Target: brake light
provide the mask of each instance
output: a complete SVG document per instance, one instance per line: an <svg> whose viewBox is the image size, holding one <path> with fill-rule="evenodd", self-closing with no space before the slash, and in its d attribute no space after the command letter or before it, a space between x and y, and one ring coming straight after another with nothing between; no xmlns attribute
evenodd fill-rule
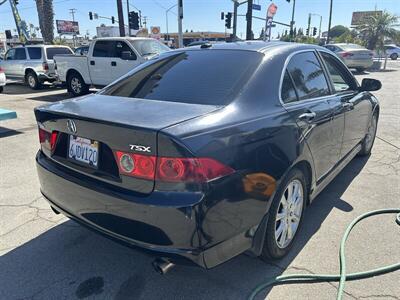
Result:
<svg viewBox="0 0 400 300"><path fill-rule="evenodd" d="M126 153L121 151L116 151L117 161L120 173L125 175L147 179L154 179L155 174L156 158L153 156L148 156L130 153Z"/></svg>
<svg viewBox="0 0 400 300"><path fill-rule="evenodd" d="M42 147L44 147L52 152L54 151L57 140L58 134L58 132L56 131L49 132L43 129L44 128L39 128L39 141Z"/></svg>
<svg viewBox="0 0 400 300"><path fill-rule="evenodd" d="M124 152L120 151L116 151L117 161L120 173L129 176L150 179L154 179L165 182L206 182L234 173L233 169L211 158L190 158L168 157L161 157L142 155Z"/></svg>
<svg viewBox="0 0 400 300"><path fill-rule="evenodd" d="M48 69L49 71L49 67L48 63L44 62L42 64L43 70L47 71Z"/></svg>
<svg viewBox="0 0 400 300"><path fill-rule="evenodd" d="M347 52L342 52L341 55L343 58L350 57L354 55L353 53Z"/></svg>
<svg viewBox="0 0 400 300"><path fill-rule="evenodd" d="M4 73L5 70L1 67L0 68L0 73Z"/></svg>

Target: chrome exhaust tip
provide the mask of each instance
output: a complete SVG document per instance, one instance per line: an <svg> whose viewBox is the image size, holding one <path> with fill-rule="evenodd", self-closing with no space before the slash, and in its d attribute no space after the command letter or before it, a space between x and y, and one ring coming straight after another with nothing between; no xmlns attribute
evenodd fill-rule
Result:
<svg viewBox="0 0 400 300"><path fill-rule="evenodd" d="M165 258L156 258L152 263L152 265L156 272L157 272L162 275L166 274L167 272L175 266L175 264L174 264L167 259Z"/></svg>

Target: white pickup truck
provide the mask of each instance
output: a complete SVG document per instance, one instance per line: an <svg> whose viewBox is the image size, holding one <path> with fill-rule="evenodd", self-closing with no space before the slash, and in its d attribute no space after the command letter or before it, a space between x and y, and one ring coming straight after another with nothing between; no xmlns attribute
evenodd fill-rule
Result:
<svg viewBox="0 0 400 300"><path fill-rule="evenodd" d="M54 59L56 63L56 70L59 80L66 84L68 90L74 97L88 93L90 86L100 87L105 86L122 76L140 64L159 54L171 50L166 46L155 39L147 38L121 37L115 37L113 38L100 38L95 40L90 44L87 56L77 55L56 55Z"/></svg>

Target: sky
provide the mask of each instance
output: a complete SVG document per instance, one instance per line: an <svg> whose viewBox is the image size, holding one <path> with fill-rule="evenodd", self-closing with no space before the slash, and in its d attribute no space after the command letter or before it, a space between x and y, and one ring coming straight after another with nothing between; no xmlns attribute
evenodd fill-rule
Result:
<svg viewBox="0 0 400 300"><path fill-rule="evenodd" d="M69 9L76 8L75 20L79 22L80 34L96 35L96 27L103 23L107 25L112 25L109 19L89 20L88 15L89 11L105 17L117 16L116 0L54 0L55 19L72 20ZM183 30L225 32L225 22L220 19L221 12L233 11L233 0L184 0L184 9ZM341 25L350 26L352 11L386 10L394 14L400 15L400 0L333 0L333 7L332 26L340 24ZM161 32L165 32L166 26L166 9L176 4L178 0L129 0L131 10L140 9L143 16L147 17L147 27L154 26L161 26ZM295 23L297 28L301 27L306 28L309 13L317 14L322 16L322 31L326 31L328 26L329 6L330 0L296 0ZM19 0L18 8L22 19L38 27L38 22L35 0ZM278 7L274 20L284 23L290 23L293 0L289 3L285 0L275 0L274 2ZM0 7L0 32L5 32L3 30L16 28L8 1ZM168 15L169 23L168 22L169 32L177 32L176 7L171 9ZM266 9L272 1L268 0L254 0L254 3L261 5L261 11L253 11L253 16L265 17ZM238 16L238 37L245 37L246 27L244 16ZM256 37L265 24L262 20L253 20L253 30ZM313 14L311 26L319 27L320 17ZM273 36L283 32L286 28L279 25L273 29ZM239 6L238 14L245 15L247 4ZM126 23L126 0L122 0Z"/></svg>

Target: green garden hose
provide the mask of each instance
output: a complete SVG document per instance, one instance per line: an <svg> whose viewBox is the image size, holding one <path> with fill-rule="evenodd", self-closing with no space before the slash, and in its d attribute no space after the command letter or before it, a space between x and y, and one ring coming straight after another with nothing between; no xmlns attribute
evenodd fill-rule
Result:
<svg viewBox="0 0 400 300"><path fill-rule="evenodd" d="M357 223L366 218L376 215L397 213L396 222L400 226L400 208L392 208L390 209L384 209L371 211L361 215L352 221L352 222L347 228L342 238L339 251L340 269L340 275L320 274L296 274L282 275L260 284L254 288L248 299L250 300L254 299L257 294L264 289L270 286L281 284L298 283L307 283L324 282L339 281L339 285L337 295L337 300L342 299L345 282L347 280L349 281L362 279L376 276L399 270L400 270L400 263L393 264L388 266L362 272L346 274L345 243L351 231Z"/></svg>

